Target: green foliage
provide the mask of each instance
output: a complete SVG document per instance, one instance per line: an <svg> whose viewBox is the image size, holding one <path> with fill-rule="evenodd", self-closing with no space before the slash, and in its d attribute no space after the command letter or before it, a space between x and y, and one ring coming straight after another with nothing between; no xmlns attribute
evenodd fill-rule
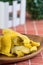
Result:
<svg viewBox="0 0 43 65"><path fill-rule="evenodd" d="M26 0L27 2L26 1L27 6L26 7L28 12L32 15L32 19L43 19L43 0Z"/></svg>
<svg viewBox="0 0 43 65"><path fill-rule="evenodd" d="M17 1L15 0L1 0L0 1L7 2L7 1L11 4L9 5L12 5L12 1ZM17 0L18 1L19 4L21 0Z"/></svg>
<svg viewBox="0 0 43 65"><path fill-rule="evenodd" d="M11 5L13 0L0 0L1 1L5 2L9 2Z"/></svg>

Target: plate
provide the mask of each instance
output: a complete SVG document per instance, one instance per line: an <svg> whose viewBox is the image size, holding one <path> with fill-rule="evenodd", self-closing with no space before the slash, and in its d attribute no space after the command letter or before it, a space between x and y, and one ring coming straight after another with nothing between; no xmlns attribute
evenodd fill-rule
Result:
<svg viewBox="0 0 43 65"><path fill-rule="evenodd" d="M21 61L26 60L32 58L37 55L37 54L41 52L42 49L43 51L43 37L35 35L25 34L23 34L27 36L34 41L42 43L41 44L41 45L37 52L35 52L25 56L17 58L18 57L9 57L1 56L0 54L0 62L3 63L12 63Z"/></svg>

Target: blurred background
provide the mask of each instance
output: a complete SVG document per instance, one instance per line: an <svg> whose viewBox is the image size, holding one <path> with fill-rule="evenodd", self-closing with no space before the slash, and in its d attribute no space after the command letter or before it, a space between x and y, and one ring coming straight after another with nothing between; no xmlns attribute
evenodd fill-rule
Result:
<svg viewBox="0 0 43 65"><path fill-rule="evenodd" d="M27 12L30 14L32 19L43 19L43 0L25 0L27 1L26 5L27 3L27 7L25 8L27 8Z"/></svg>
<svg viewBox="0 0 43 65"><path fill-rule="evenodd" d="M38 19L39 20L39 19L43 19L43 0L26 0L26 18L30 18L30 19ZM12 2L13 0L0 0L0 1L9 1L10 5L12 5ZM21 2L21 0L17 0L19 4ZM14 0L15 1L15 0Z"/></svg>
<svg viewBox="0 0 43 65"><path fill-rule="evenodd" d="M43 19L43 0L26 0L26 18L33 19L39 19L37 20L42 19ZM7 0L10 2L10 6L12 4L12 0ZM19 4L21 0L17 0L18 2Z"/></svg>

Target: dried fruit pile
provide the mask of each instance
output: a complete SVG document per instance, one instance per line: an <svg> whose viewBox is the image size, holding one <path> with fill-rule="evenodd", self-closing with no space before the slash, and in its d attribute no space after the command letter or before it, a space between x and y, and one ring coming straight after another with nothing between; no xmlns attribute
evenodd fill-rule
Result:
<svg viewBox="0 0 43 65"><path fill-rule="evenodd" d="M31 40L25 35L21 34L10 29L4 29L2 32L3 35L0 36L0 54L2 54L8 56L20 57L26 55L37 51L39 46L40 46L40 43L38 42L34 42L36 41Z"/></svg>

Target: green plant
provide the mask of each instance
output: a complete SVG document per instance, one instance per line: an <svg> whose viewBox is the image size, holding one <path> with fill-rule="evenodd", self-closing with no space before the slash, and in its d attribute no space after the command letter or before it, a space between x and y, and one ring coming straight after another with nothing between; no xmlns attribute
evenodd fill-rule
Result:
<svg viewBox="0 0 43 65"><path fill-rule="evenodd" d="M27 4L26 8L28 12L32 15L32 19L43 19L43 0L25 0L27 1L26 4Z"/></svg>

